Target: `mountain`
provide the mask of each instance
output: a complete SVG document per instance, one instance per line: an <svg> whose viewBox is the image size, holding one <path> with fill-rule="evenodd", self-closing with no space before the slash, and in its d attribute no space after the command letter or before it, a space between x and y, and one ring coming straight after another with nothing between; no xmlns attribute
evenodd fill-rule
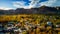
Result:
<svg viewBox="0 0 60 34"><path fill-rule="evenodd" d="M18 8L15 10L11 9L13 10L0 10L0 15L9 14L60 14L60 7L51 7L43 6L38 8L34 8L28 9Z"/></svg>

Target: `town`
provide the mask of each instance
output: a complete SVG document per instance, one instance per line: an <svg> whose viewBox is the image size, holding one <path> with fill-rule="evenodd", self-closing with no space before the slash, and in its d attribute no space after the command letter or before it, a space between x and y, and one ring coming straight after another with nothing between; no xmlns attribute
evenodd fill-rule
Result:
<svg viewBox="0 0 60 34"><path fill-rule="evenodd" d="M0 18L0 34L60 34L60 16L54 15L29 15L23 14L25 15L1 15Z"/></svg>

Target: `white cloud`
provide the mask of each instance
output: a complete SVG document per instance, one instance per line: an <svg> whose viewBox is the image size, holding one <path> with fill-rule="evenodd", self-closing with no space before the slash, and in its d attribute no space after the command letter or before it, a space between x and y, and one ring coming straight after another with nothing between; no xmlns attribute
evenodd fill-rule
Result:
<svg viewBox="0 0 60 34"><path fill-rule="evenodd" d="M56 0L54 4L51 5L55 7L56 6L60 6L60 0Z"/></svg>
<svg viewBox="0 0 60 34"><path fill-rule="evenodd" d="M30 2L28 6L24 5L27 3L23 1L19 1L13 2L13 6L18 7L16 8L21 8L28 9L36 7L37 3L41 0L28 0L32 2L31 3Z"/></svg>
<svg viewBox="0 0 60 34"><path fill-rule="evenodd" d="M41 1L40 6L44 6L42 5L53 7L60 6L60 0L47 0L49 1L42 2Z"/></svg>
<svg viewBox="0 0 60 34"><path fill-rule="evenodd" d="M60 6L60 0L50 0L43 2L38 2L41 0L28 0L31 1L28 6L24 5L26 4L26 2L22 0L23 1L19 1L13 2L13 6L15 6L17 8L23 8L28 9L38 7L45 5L45 6L49 6L53 7L56 6Z"/></svg>
<svg viewBox="0 0 60 34"><path fill-rule="evenodd" d="M43 2L38 2L41 0L28 0L32 2L28 3L30 4L26 6L26 4L25 6L26 2L22 0L23 1L19 1L13 2L13 6L16 8L12 8L4 7L0 7L0 9L4 10L8 10L17 8L21 8L28 9L38 7L45 5L46 6L52 6L50 7L60 6L60 0L50 0Z"/></svg>
<svg viewBox="0 0 60 34"><path fill-rule="evenodd" d="M13 8L12 8L0 7L0 10L6 10L15 9Z"/></svg>
<svg viewBox="0 0 60 34"><path fill-rule="evenodd" d="M19 8L30 9L29 6L24 5L27 3L23 1L15 1L17 2L13 2L13 6L16 6L14 7Z"/></svg>
<svg viewBox="0 0 60 34"><path fill-rule="evenodd" d="M18 8L24 8L26 2L22 1L18 2L20 1L15 1L17 2L13 2L13 5Z"/></svg>
<svg viewBox="0 0 60 34"><path fill-rule="evenodd" d="M32 8L36 7L36 6L39 2L41 0L28 0L32 2L30 4L29 2L29 7ZM38 6L37 5L37 7L38 7Z"/></svg>

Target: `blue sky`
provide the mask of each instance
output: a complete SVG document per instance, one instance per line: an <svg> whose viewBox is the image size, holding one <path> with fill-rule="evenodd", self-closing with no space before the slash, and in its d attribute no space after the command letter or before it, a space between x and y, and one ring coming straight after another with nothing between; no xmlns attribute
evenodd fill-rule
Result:
<svg viewBox="0 0 60 34"><path fill-rule="evenodd" d="M60 0L0 0L0 9L5 9L6 10L10 9L23 8L25 9L36 8L43 6L43 5L52 7L59 6L60 6Z"/></svg>

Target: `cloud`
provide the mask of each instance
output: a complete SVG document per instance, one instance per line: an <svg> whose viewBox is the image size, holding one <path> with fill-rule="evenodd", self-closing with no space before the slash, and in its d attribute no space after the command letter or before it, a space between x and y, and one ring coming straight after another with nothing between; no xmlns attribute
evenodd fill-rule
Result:
<svg viewBox="0 0 60 34"><path fill-rule="evenodd" d="M55 3L54 3L51 5L55 7L56 6L60 6L60 0L56 0Z"/></svg>
<svg viewBox="0 0 60 34"><path fill-rule="evenodd" d="M6 10L15 9L13 8L12 8L0 7L0 10Z"/></svg>
<svg viewBox="0 0 60 34"><path fill-rule="evenodd" d="M53 7L60 6L60 0L47 0L49 1L42 2L41 1L40 6L44 6L42 5Z"/></svg>
<svg viewBox="0 0 60 34"><path fill-rule="evenodd" d="M28 0L31 2L27 4L29 4L30 5L25 5L28 3L26 2L22 0L23 1L19 1L13 2L13 6L15 6L17 8L22 8L27 9L40 7L44 5L47 6L53 7L60 6L60 0L50 0L42 2L39 2L42 0Z"/></svg>
<svg viewBox="0 0 60 34"><path fill-rule="evenodd" d="M32 2L28 3L29 5L26 6L26 2L24 1L19 1L13 2L13 6L17 7L18 8L22 8L26 9L35 8L37 4L40 0L28 0Z"/></svg>
<svg viewBox="0 0 60 34"><path fill-rule="evenodd" d="M47 0L49 1L41 2L40 4L41 6L45 5L46 6L50 6L54 3L55 3L56 0Z"/></svg>
<svg viewBox="0 0 60 34"><path fill-rule="evenodd" d="M28 0L32 2L30 3L29 4L30 9L31 8L35 8L37 6L38 8L37 4L38 4L40 0Z"/></svg>
<svg viewBox="0 0 60 34"><path fill-rule="evenodd" d="M19 8L24 8L26 2L22 1L18 2L20 1L15 1L17 2L13 2L13 5L18 8L21 7Z"/></svg>
<svg viewBox="0 0 60 34"><path fill-rule="evenodd" d="M60 6L60 0L48 0L43 2L39 2L44 0L28 0L31 2L29 2L22 0L20 1L13 1L12 4L13 2L13 7L12 8L4 7L0 7L0 9L6 10L19 8L29 9L32 8L37 8L43 6L43 5L53 7ZM28 4L28 5L27 6L27 4Z"/></svg>

